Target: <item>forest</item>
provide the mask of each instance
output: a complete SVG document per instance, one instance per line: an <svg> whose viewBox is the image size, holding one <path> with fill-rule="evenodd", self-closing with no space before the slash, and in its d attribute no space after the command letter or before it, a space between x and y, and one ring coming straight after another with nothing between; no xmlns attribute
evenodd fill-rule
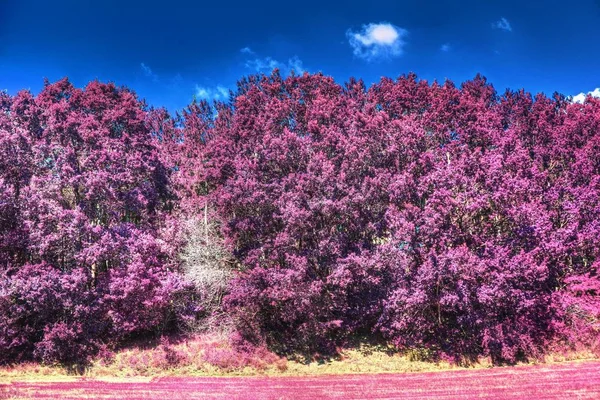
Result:
<svg viewBox="0 0 600 400"><path fill-rule="evenodd" d="M267 349L281 355L330 355L357 341L384 343L402 351L417 350L434 358L456 360L490 357L494 364L514 363L557 349L600 348L600 97L588 97L582 105L556 92L552 97L508 90L501 94L481 75L456 87L451 81L429 83L412 73L366 85L356 78L341 84L322 74L282 76L276 69L272 74L243 77L227 101L194 101L178 114L149 106L131 89L97 81L78 89L66 78L53 83L46 81L41 92L0 93L0 364L31 362L77 364L142 338L187 334L229 323L231 343L247 352Z"/></svg>

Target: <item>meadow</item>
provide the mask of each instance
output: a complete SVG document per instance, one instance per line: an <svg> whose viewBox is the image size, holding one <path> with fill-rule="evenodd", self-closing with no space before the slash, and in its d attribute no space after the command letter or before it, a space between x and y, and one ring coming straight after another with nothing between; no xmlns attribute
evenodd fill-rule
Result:
<svg viewBox="0 0 600 400"><path fill-rule="evenodd" d="M275 377L167 377L150 379L75 379L68 381L28 381L7 385L0 384L0 397L15 400L54 398L69 399L120 399L125 398L134 400L157 399L273 399L469 399L477 398L498 399L597 399L600 395L600 362L569 363L542 365L442 372L391 374L330 375Z"/></svg>

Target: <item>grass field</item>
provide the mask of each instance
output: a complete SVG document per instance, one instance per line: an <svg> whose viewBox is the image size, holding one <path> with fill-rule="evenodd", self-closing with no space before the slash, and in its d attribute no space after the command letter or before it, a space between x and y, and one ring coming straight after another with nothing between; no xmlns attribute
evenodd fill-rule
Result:
<svg viewBox="0 0 600 400"><path fill-rule="evenodd" d="M600 399L600 361L580 361L528 366L504 367L481 369L466 369L436 372L298 376L226 377L111 378L107 379L73 378L65 381L60 379L17 381L0 385L0 398L13 400L20 399L162 399L176 400L181 399L471 399L475 398L504 399Z"/></svg>

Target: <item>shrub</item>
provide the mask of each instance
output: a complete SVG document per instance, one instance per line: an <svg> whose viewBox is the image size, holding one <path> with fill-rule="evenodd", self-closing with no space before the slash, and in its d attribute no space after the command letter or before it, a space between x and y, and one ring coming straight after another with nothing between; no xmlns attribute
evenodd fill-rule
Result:
<svg viewBox="0 0 600 400"><path fill-rule="evenodd" d="M98 349L100 339L108 333L110 325L96 296L88 289L91 279L89 272L83 269L71 271L67 273L46 264L24 265L13 276L3 275L0 284L0 311L3 317L0 322L0 362L5 363L17 362L29 359L34 355L37 359L50 363L60 362L73 363L84 361Z"/></svg>

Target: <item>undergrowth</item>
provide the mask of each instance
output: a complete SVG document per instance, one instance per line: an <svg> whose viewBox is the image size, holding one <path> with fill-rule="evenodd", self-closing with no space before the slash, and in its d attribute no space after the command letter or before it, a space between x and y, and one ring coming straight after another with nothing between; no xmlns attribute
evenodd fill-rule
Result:
<svg viewBox="0 0 600 400"><path fill-rule="evenodd" d="M86 378L113 380L134 378L144 380L162 376L231 376L282 375L286 376L328 374L427 372L469 368L489 368L493 366L492 359L482 357L475 361L468 359L458 362L433 357L426 349L416 349L400 352L387 345L355 343L350 347L338 350L336 355L328 357L315 357L311 360L295 357L288 358L279 356L264 348L256 348L252 350L241 350L232 345L226 335L205 334L185 339L163 338L157 342L142 342L115 351L103 350L83 371L59 365L45 365L37 363L23 363L0 368L0 381L56 381ZM582 348L553 352L541 358L515 364L550 363L579 360L600 359L600 353Z"/></svg>

